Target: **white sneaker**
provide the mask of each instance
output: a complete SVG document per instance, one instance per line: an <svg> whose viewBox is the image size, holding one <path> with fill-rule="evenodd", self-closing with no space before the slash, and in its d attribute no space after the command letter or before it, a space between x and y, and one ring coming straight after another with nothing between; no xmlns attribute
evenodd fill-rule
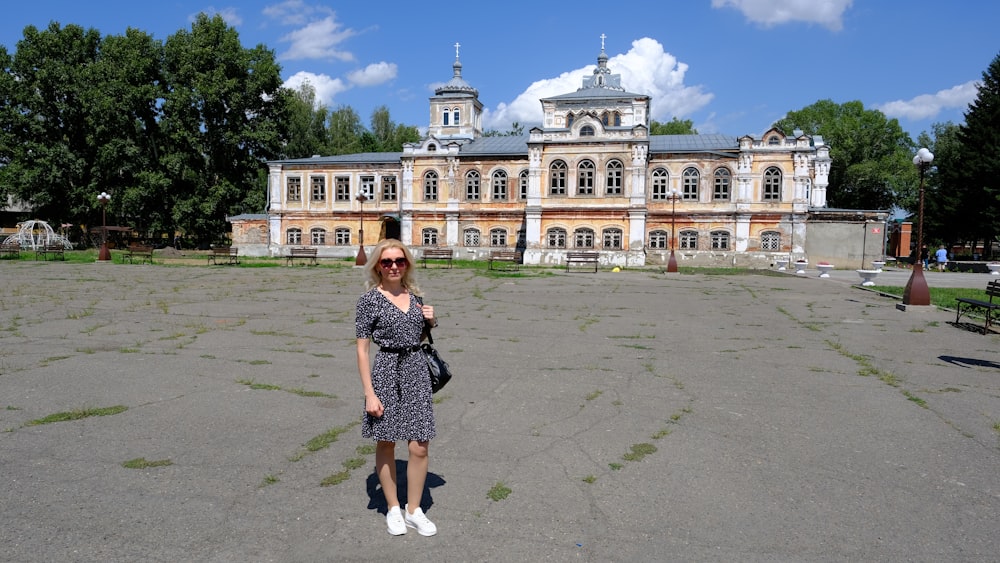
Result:
<svg viewBox="0 0 1000 563"><path fill-rule="evenodd" d="M434 523L429 520L424 514L421 508L417 507L414 512L410 515L407 504L404 520L406 526L416 529L421 536L432 536L437 533L437 529Z"/></svg>
<svg viewBox="0 0 1000 563"><path fill-rule="evenodd" d="M388 528L388 532L392 535L401 535L406 534L407 530L406 524L399 506L395 506L387 511L386 521Z"/></svg>

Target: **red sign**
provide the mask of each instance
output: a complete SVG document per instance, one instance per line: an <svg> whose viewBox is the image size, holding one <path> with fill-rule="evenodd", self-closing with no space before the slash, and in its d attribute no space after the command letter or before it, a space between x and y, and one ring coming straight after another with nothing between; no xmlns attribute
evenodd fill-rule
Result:
<svg viewBox="0 0 1000 563"><path fill-rule="evenodd" d="M880 229L878 228L872 228L872 233L874 234L878 234L880 233Z"/></svg>

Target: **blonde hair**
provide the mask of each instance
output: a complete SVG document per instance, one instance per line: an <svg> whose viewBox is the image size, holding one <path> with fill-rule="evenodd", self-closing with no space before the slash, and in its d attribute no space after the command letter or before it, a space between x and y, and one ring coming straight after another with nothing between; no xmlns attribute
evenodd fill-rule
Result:
<svg viewBox="0 0 1000 563"><path fill-rule="evenodd" d="M365 267L367 278L365 287L369 290L379 285L382 281L382 270L379 263L383 252L388 249L401 249L407 261L408 265L403 272L401 279L402 286L417 296L421 297L422 293L417 284L413 272L415 261L411 252L400 240L387 238L379 242L372 250Z"/></svg>

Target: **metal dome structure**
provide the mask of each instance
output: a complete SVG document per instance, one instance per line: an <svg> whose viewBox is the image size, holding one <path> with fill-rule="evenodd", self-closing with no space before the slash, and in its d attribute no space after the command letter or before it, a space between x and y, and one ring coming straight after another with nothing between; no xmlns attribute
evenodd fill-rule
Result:
<svg viewBox="0 0 1000 563"><path fill-rule="evenodd" d="M6 244L17 242L22 249L36 250L51 245L60 245L67 249L72 249L72 244L66 237L55 232L54 230L47 222L39 220L31 220L20 224L17 234L11 235L3 241Z"/></svg>

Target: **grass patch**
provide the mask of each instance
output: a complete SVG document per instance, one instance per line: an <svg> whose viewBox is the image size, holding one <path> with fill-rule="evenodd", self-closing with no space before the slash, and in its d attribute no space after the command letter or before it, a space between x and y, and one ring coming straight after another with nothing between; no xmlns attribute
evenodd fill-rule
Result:
<svg viewBox="0 0 1000 563"><path fill-rule="evenodd" d="M356 457L344 461L342 464L347 470L351 470L356 469L363 467L366 463L365 459L361 457Z"/></svg>
<svg viewBox="0 0 1000 563"><path fill-rule="evenodd" d="M611 462L613 463L609 463L609 468L614 471L620 470L624 467L623 464L615 462Z"/></svg>
<svg viewBox="0 0 1000 563"><path fill-rule="evenodd" d="M596 482L597 478L593 475L588 475L582 479L582 481L591 484L595 482Z"/></svg>
<svg viewBox="0 0 1000 563"><path fill-rule="evenodd" d="M929 287L930 299L931 305L952 309L957 309L957 298L969 298L982 300L986 300L988 297L983 289L967 288L955 288ZM898 286L873 286L869 289L892 296L902 297L905 288ZM927 326L937 326L929 324Z"/></svg>
<svg viewBox="0 0 1000 563"><path fill-rule="evenodd" d="M376 451L376 446L373 444L366 444L357 447L356 451L358 455L373 455Z"/></svg>
<svg viewBox="0 0 1000 563"><path fill-rule="evenodd" d="M602 395L602 391L598 390L596 390L586 395L585 400L590 401L591 401L596 399Z"/></svg>
<svg viewBox="0 0 1000 563"><path fill-rule="evenodd" d="M654 445L646 443L641 443L639 444L635 444L630 447L630 452L622 456L625 461L640 461L646 456L656 452L658 450Z"/></svg>
<svg viewBox="0 0 1000 563"><path fill-rule="evenodd" d="M58 422L78 420L91 417L100 416L108 416L121 413L129 409L127 406L120 405L116 406L99 408L84 408L72 411L56 413L49 415L45 417L27 422L25 426L34 426Z"/></svg>
<svg viewBox="0 0 1000 563"><path fill-rule="evenodd" d="M261 488L267 486L275 484L279 482L279 478L272 474L270 474L265 476L260 486Z"/></svg>
<svg viewBox="0 0 1000 563"><path fill-rule="evenodd" d="M158 467L169 466L173 464L172 460L167 459L151 461L147 460L143 457L141 457L120 463L124 468L133 469L144 469Z"/></svg>
<svg viewBox="0 0 1000 563"><path fill-rule="evenodd" d="M487 493L487 497L495 502L506 499L513 491L502 482L497 482Z"/></svg>
<svg viewBox="0 0 1000 563"><path fill-rule="evenodd" d="M336 485L345 481L349 479L350 475L349 471L345 470L332 474L325 478L320 482L320 486L326 487Z"/></svg>

